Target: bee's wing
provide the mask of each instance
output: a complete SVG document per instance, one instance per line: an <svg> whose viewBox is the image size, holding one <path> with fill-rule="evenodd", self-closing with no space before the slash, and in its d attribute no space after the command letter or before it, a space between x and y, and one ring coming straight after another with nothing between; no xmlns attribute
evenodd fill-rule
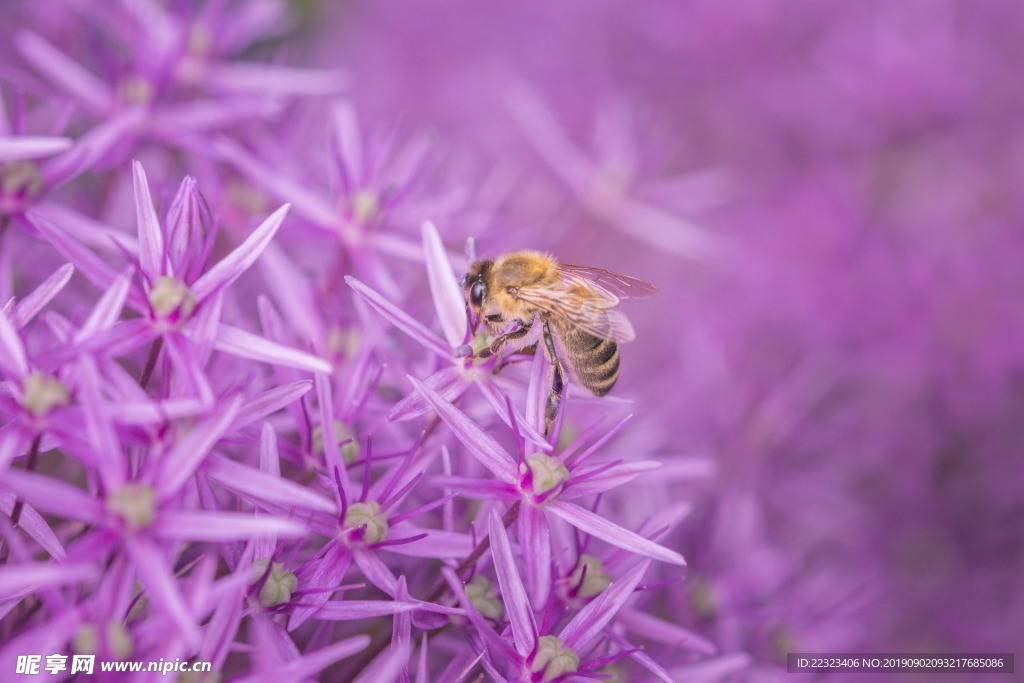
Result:
<svg viewBox="0 0 1024 683"><path fill-rule="evenodd" d="M618 342L629 342L635 338L635 332L626 316L611 308L618 300L615 296L586 284L584 288L570 286L572 282L562 282L555 286L536 287L532 286L520 287L515 296L591 335L605 339L612 339Z"/></svg>
<svg viewBox="0 0 1024 683"><path fill-rule="evenodd" d="M559 264L558 269L564 279L583 281L593 289L599 289L617 299L624 298L642 298L655 295L658 291L657 287L651 283L639 278L595 267L564 264Z"/></svg>

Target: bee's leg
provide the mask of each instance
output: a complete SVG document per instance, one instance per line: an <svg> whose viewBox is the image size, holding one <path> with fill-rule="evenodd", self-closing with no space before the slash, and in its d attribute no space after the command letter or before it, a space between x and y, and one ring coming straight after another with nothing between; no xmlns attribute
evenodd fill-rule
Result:
<svg viewBox="0 0 1024 683"><path fill-rule="evenodd" d="M545 317L543 321L543 338L546 349L553 366L553 375L552 384L545 410L545 423L544 436L548 437L557 418L564 390L564 373L563 366L556 352L553 338L548 321Z"/></svg>
<svg viewBox="0 0 1024 683"><path fill-rule="evenodd" d="M511 340L515 340L526 336L532 328L532 322L523 324L520 320L520 325L511 331L498 337L492 341L488 348L481 352L480 357L485 358L497 354L505 343Z"/></svg>

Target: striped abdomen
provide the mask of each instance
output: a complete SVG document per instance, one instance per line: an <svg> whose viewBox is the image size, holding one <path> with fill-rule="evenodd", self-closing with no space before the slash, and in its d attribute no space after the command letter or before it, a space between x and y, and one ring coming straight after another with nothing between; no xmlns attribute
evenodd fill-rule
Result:
<svg viewBox="0 0 1024 683"><path fill-rule="evenodd" d="M620 364L618 346L614 340L597 337L582 331L568 323L558 320L555 325L558 331L557 335L568 357L568 362L573 373L579 382L596 396L602 396L609 392L615 384L619 373Z"/></svg>

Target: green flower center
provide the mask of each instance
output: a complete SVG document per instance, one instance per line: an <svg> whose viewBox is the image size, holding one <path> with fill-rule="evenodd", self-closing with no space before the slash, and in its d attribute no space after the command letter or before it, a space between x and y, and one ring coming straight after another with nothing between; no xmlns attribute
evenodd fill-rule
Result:
<svg viewBox="0 0 1024 683"><path fill-rule="evenodd" d="M576 672L579 666L579 657L572 649L565 647L563 642L557 636L540 636L530 667L532 680L546 682L552 681L566 674ZM537 678L538 673L541 677Z"/></svg>
<svg viewBox="0 0 1024 683"><path fill-rule="evenodd" d="M382 514L380 504L375 501L353 503L347 510L344 521L344 525L349 531L349 539L361 541L365 544L370 545L382 542L387 538L389 527L386 515Z"/></svg>
<svg viewBox="0 0 1024 683"><path fill-rule="evenodd" d="M265 607L270 607L289 602L298 585L297 576L281 563L276 562L271 565L269 573L267 571L268 559L264 558L254 562L252 566L252 579L250 583L254 584L266 575L266 579L259 593L259 603Z"/></svg>
<svg viewBox="0 0 1024 683"><path fill-rule="evenodd" d="M0 166L0 191L4 195L10 197L31 197L39 193L42 188L42 179L38 164L30 160L12 160Z"/></svg>
<svg viewBox="0 0 1024 683"><path fill-rule="evenodd" d="M555 457L537 453L527 458L525 462L520 465L521 481L524 488L529 486L538 498L548 499L558 495L570 475L568 469Z"/></svg>
<svg viewBox="0 0 1024 683"><path fill-rule="evenodd" d="M350 201L350 205L353 221L362 225L368 224L376 218L380 211L380 206L379 199L376 193L366 190L359 190L353 194Z"/></svg>
<svg viewBox="0 0 1024 683"><path fill-rule="evenodd" d="M156 494L152 487L146 484L128 483L110 494L107 499L107 507L109 511L125 522L128 527L135 529L141 529L149 526L154 520L156 516L157 504Z"/></svg>
<svg viewBox="0 0 1024 683"><path fill-rule="evenodd" d="M149 301L153 312L156 317L162 319L167 318L176 312L181 317L187 317L192 313L197 303L195 295L187 285L168 276L159 276L154 282L149 294Z"/></svg>
<svg viewBox="0 0 1024 683"><path fill-rule="evenodd" d="M334 429L335 442L340 445L340 451L345 465L351 465L356 461L360 453L358 444L354 438L353 432L341 420L334 420ZM325 453L322 426L317 426L312 433L312 449L314 454L321 456Z"/></svg>
<svg viewBox="0 0 1024 683"><path fill-rule="evenodd" d="M606 590L612 581L611 576L604 571L602 563L598 558L588 555L583 555L569 578L569 586L568 597L585 600L597 596Z"/></svg>
<svg viewBox="0 0 1024 683"><path fill-rule="evenodd" d="M504 613L503 604L491 582L481 575L476 575L465 587L466 596L475 609L484 617L496 621L502 619Z"/></svg>
<svg viewBox="0 0 1024 683"><path fill-rule="evenodd" d="M23 407L36 417L44 416L55 407L66 405L69 401L69 393L67 388L61 381L54 377L40 372L33 372L26 377L23 383Z"/></svg>

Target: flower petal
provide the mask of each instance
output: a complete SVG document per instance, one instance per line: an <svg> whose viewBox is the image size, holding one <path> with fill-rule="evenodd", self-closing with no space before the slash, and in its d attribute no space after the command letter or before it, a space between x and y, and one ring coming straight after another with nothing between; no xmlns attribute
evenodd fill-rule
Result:
<svg viewBox="0 0 1024 683"><path fill-rule="evenodd" d="M680 554L666 548L577 505L559 500L548 502L546 509L579 529L608 543L639 555L678 565L685 566L686 562Z"/></svg>
<svg viewBox="0 0 1024 683"><path fill-rule="evenodd" d="M17 331L4 311L0 308L0 370L4 371L10 378L21 379L30 373L23 343Z"/></svg>
<svg viewBox="0 0 1024 683"><path fill-rule="evenodd" d="M18 301L11 316L11 321L16 328L22 328L38 314L66 285L74 272L74 266L69 262L59 268L42 283L30 293Z"/></svg>
<svg viewBox="0 0 1024 683"><path fill-rule="evenodd" d="M346 276L344 281L359 294L379 313L387 320L407 335L431 351L443 358L452 358L452 349L423 325L417 321L369 287L351 276Z"/></svg>
<svg viewBox="0 0 1024 683"><path fill-rule="evenodd" d="M470 453L494 474L507 483L517 483L517 468L506 451L490 436L478 427L471 419L416 378L408 376L414 387L421 392L441 418L452 430L460 441L466 446Z"/></svg>
<svg viewBox="0 0 1024 683"><path fill-rule="evenodd" d="M19 136L17 137L0 137L0 162L7 161L41 158L64 150L71 146L72 142L71 138L57 137L29 136Z"/></svg>
<svg viewBox="0 0 1024 683"><path fill-rule="evenodd" d="M278 231L291 205L285 204L275 211L256 228L243 243L236 248L213 267L197 279L193 285L192 289L198 301L202 301L218 290L231 284L254 263Z"/></svg>
<svg viewBox="0 0 1024 683"><path fill-rule="evenodd" d="M166 274L163 235L150 192L146 175L141 163L136 160L133 163L133 176L137 221L137 229L139 244L139 261L141 270L151 283L159 276Z"/></svg>
<svg viewBox="0 0 1024 683"><path fill-rule="evenodd" d="M532 606L538 610L542 609L547 601L551 584L551 543L550 532L542 510L532 505L523 505L520 509L518 519L519 542L523 552L526 580Z"/></svg>
<svg viewBox="0 0 1024 683"><path fill-rule="evenodd" d="M99 575L98 568L90 565L69 565L49 562L45 563L26 562L0 567L0 600L4 600L21 597L48 587L72 584L81 581L91 581Z"/></svg>
<svg viewBox="0 0 1024 683"><path fill-rule="evenodd" d="M457 278L453 272L436 227L431 221L425 221L422 225L422 238L429 283L434 305L441 327L450 346L454 348L464 343L468 330L465 298L459 287Z"/></svg>
<svg viewBox="0 0 1024 683"><path fill-rule="evenodd" d="M329 362L311 354L273 342L252 333L221 323L218 329L218 334L214 345L216 349L239 357L311 372L332 373L332 367Z"/></svg>
<svg viewBox="0 0 1024 683"><path fill-rule="evenodd" d="M207 456L214 445L222 436L234 418L242 399L236 396L225 403L210 417L196 426L183 437L179 439L162 460L157 475L153 478L163 498L169 497L184 485Z"/></svg>
<svg viewBox="0 0 1024 683"><path fill-rule="evenodd" d="M250 513L163 511L152 528L154 534L168 539L218 542L223 541L246 540L252 537L267 534L290 537L302 537L308 533L307 529L301 524L293 520L266 515L256 516Z"/></svg>
<svg viewBox="0 0 1024 683"><path fill-rule="evenodd" d="M292 481L245 466L218 455L214 455L208 459L204 466L204 470L210 477L226 488L251 500L266 501L287 508L292 506L337 515L337 508L334 501Z"/></svg>
<svg viewBox="0 0 1024 683"><path fill-rule="evenodd" d="M561 632L559 636L568 648L579 650L585 647L609 622L632 594L650 564L650 560L644 560L628 571L619 579L614 581L599 595L580 610Z"/></svg>
<svg viewBox="0 0 1024 683"><path fill-rule="evenodd" d="M501 518L496 511L492 511L489 521L489 536L493 561L506 611L512 630L516 649L524 658L534 651L537 641L537 625L524 588L516 567L508 537Z"/></svg>

